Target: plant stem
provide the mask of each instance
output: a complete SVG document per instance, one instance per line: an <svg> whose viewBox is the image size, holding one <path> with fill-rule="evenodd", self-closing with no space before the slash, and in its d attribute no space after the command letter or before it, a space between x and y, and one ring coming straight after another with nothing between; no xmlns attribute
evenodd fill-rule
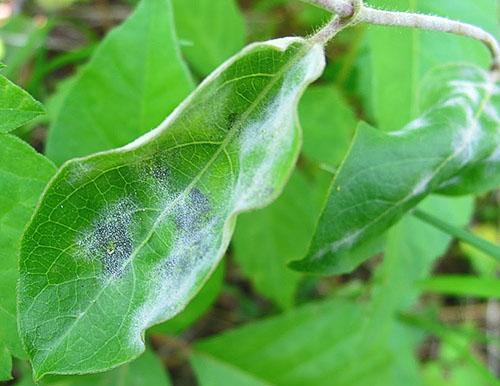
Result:
<svg viewBox="0 0 500 386"><path fill-rule="evenodd" d="M483 252L489 255L499 262L500 262L500 247L488 241L478 237L471 233L463 229L459 228L447 223L436 217L417 208L413 213L414 216L423 221L462 241L471 245Z"/></svg>
<svg viewBox="0 0 500 386"><path fill-rule="evenodd" d="M380 10L365 6L361 0L302 0L304 1L335 13L342 18L353 18L349 24L362 23L391 26L407 27L438 31L469 37L480 41L486 45L490 52L493 59L492 70L496 77L499 78L500 68L500 45L494 36L479 27L469 24L441 17L414 13L391 11ZM359 9L355 12L357 6Z"/></svg>

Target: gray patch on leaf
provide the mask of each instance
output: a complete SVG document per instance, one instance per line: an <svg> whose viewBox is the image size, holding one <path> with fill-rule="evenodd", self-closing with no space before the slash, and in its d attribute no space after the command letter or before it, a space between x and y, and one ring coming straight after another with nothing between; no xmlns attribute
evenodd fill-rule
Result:
<svg viewBox="0 0 500 386"><path fill-rule="evenodd" d="M91 231L78 241L78 245L83 248L84 256L91 260L98 259L102 264L104 275L109 276L120 277L123 273L124 266L131 255L133 251L133 246L129 228L132 221L132 217L135 207L130 200L125 200L105 209L102 217L97 220Z"/></svg>

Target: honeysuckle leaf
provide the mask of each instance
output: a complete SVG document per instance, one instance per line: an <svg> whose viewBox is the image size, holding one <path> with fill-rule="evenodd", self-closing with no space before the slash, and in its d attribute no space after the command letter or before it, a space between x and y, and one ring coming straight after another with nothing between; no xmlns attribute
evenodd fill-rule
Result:
<svg viewBox="0 0 500 386"><path fill-rule="evenodd" d="M7 133L26 123L40 115L45 113L43 106L25 91L0 74L0 133Z"/></svg>
<svg viewBox="0 0 500 386"><path fill-rule="evenodd" d="M208 278L228 246L237 213L266 205L280 193L294 165L300 147L300 131L295 120L298 100L306 86L320 75L324 66L323 48L309 40L298 38L287 38L251 45L221 66L155 130L122 148L67 162L49 184L23 239L20 268L19 295L19 328L37 379L48 373L84 373L104 370L136 358L144 349L143 330L178 314Z"/></svg>
<svg viewBox="0 0 500 386"><path fill-rule="evenodd" d="M18 264L20 244L24 229L31 216L44 187L55 172L55 168L50 161L38 153L27 144L18 138L9 134L0 134L0 295L0 370L0 380L5 379L4 375L5 371L10 375L11 354L17 357L25 357L17 331L16 304L16 285L18 278Z"/></svg>
<svg viewBox="0 0 500 386"><path fill-rule="evenodd" d="M351 252L372 242L431 192L450 192L463 194L498 186L500 175L500 159L497 152L500 147L500 94L498 85L489 73L475 66L459 65L449 65L433 71L423 88L425 114L398 131L386 133L363 124L359 127L349 152L334 179L308 255L305 259L293 263L293 268L326 273L337 273L352 270L362 259L350 259ZM486 160L488 168L484 167Z"/></svg>
<svg viewBox="0 0 500 386"><path fill-rule="evenodd" d="M133 14L120 26L111 31L98 47L90 61L62 91L62 95L57 102L57 114L50 128L46 148L47 156L58 164L72 158L125 145L158 125L192 90L193 84L189 73L181 58L175 31L170 0L142 0Z"/></svg>

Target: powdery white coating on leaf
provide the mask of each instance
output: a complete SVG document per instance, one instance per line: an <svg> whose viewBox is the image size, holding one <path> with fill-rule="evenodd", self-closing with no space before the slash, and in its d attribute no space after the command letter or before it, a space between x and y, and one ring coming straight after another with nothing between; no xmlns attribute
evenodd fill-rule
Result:
<svg viewBox="0 0 500 386"><path fill-rule="evenodd" d="M133 251L132 238L130 234L130 227L136 207L131 200L122 200L112 205L107 206L94 224L77 242L79 249L78 253L84 258L93 261L100 261L105 275L116 277L121 275L124 266L130 257Z"/></svg>
<svg viewBox="0 0 500 386"><path fill-rule="evenodd" d="M409 194L409 198L421 195L423 193L428 189L429 184L432 180L435 174L431 173L427 173L420 179L414 187L410 195Z"/></svg>

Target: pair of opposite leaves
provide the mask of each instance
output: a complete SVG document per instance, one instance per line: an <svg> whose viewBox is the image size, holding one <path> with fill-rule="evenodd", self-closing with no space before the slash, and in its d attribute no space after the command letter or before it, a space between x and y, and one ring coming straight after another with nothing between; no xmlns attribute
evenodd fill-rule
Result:
<svg viewBox="0 0 500 386"><path fill-rule="evenodd" d="M21 336L38 378L49 373L81 373L102 371L133 359L144 350L143 335L148 327L172 317L182 310L209 277L228 246L238 213L267 205L280 193L293 167L300 150L300 129L296 122L296 105L305 88L320 76L324 67L324 48L305 38L286 38L251 45L229 60L207 78L159 127L125 147L67 162L50 182L24 235L21 252L19 292L19 323ZM400 131L384 134L364 124L360 126L349 152L335 177L308 257L293 264L296 268L322 272L341 272L351 269L374 248L380 235L431 191L464 194L489 188L499 183L499 88L486 72L471 66L452 66L433 72L426 91L425 114Z"/></svg>

